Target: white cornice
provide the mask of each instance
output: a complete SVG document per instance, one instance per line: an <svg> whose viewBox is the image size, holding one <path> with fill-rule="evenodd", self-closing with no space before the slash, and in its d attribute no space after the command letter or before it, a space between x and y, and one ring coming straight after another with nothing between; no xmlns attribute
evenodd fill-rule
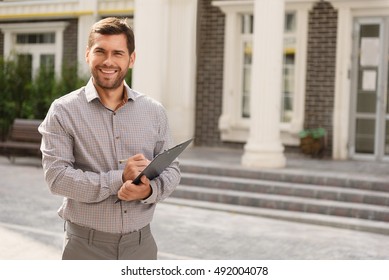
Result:
<svg viewBox="0 0 389 280"><path fill-rule="evenodd" d="M213 2L212 0L212 5L220 8L224 13L233 12L246 12L253 11L254 4L254 0L240 0L242 1L236 0L214 0ZM286 8L286 9L290 8L299 7L310 7L315 3L319 1L317 0L285 0Z"/></svg>
<svg viewBox="0 0 389 280"><path fill-rule="evenodd" d="M339 8L346 7L352 9L372 9L389 8L389 0L325 0L332 4L335 8ZM220 8L224 12L235 10L242 10L253 9L254 0L229 0L231 1L225 0L212 0L212 5ZM290 6L308 4L312 5L318 2L318 0L285 0L286 7Z"/></svg>
<svg viewBox="0 0 389 280"><path fill-rule="evenodd" d="M330 0L327 2L329 2L336 8L349 8L354 10L357 9L375 9L380 8L378 9L385 8L389 8L389 1L387 0Z"/></svg>
<svg viewBox="0 0 389 280"><path fill-rule="evenodd" d="M20 23L4 24L0 24L0 29L4 32L9 32L23 30L23 33L33 33L37 31L38 30L41 32L57 30L64 30L68 24L67 22L40 22L38 23Z"/></svg>
<svg viewBox="0 0 389 280"><path fill-rule="evenodd" d="M117 14L134 14L134 0L107 0L103 1L99 0L66 0L46 1L40 0L42 1L22 1L0 2L0 20L26 19L37 18L56 18L77 17L81 15L89 15L96 14L100 15Z"/></svg>

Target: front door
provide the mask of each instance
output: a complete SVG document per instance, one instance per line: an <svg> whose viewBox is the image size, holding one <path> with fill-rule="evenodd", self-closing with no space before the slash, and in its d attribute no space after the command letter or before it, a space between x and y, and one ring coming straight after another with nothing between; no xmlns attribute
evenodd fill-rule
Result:
<svg viewBox="0 0 389 280"><path fill-rule="evenodd" d="M359 159L368 159L380 161L385 160L389 160L389 115L388 96L389 92L388 87L389 43L389 18L359 18L355 20L354 25L352 70L351 73L351 111L350 142L349 151L352 158Z"/></svg>

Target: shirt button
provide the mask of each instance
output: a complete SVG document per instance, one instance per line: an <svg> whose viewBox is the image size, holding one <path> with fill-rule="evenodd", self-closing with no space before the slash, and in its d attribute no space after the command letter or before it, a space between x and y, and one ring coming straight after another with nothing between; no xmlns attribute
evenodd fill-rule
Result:
<svg viewBox="0 0 389 280"><path fill-rule="evenodd" d="M125 215L127 212L127 210L124 210Z"/></svg>
<svg viewBox="0 0 389 280"><path fill-rule="evenodd" d="M118 136L116 136L116 139L120 139L120 137Z"/></svg>

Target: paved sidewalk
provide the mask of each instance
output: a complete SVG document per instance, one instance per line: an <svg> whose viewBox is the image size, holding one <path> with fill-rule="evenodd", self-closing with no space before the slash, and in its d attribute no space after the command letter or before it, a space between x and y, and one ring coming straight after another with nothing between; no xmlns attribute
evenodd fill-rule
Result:
<svg viewBox="0 0 389 280"><path fill-rule="evenodd" d="M0 247L0 260L45 260L58 259L61 252L60 248L47 245L28 237L23 234L13 231L13 230L3 226L0 226L0 236L2 245Z"/></svg>
<svg viewBox="0 0 389 280"><path fill-rule="evenodd" d="M165 203L158 206L152 227L159 245L160 258L169 259L190 259L243 260L368 260L389 259L389 236L346 230L335 228L275 220L254 216L235 214L230 212L214 211L171 205Z"/></svg>
<svg viewBox="0 0 389 280"><path fill-rule="evenodd" d="M157 208L152 227L159 249L159 259L172 260L202 260L206 259L221 260L331 260L389 260L389 236L359 232L334 228L281 221L252 216L241 215L232 213L171 205L167 203L161 203ZM28 227L24 229L24 234L1 225L0 230L0 237L2 241L0 252L0 260L43 260L60 259L62 234L58 232L56 238L56 246L49 245L37 239L29 237Z"/></svg>

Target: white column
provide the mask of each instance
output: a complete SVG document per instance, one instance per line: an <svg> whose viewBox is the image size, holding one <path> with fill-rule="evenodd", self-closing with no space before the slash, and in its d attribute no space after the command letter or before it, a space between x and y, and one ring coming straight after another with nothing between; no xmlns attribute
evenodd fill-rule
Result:
<svg viewBox="0 0 389 280"><path fill-rule="evenodd" d="M170 127L175 141L180 142L194 136L195 125L195 88L196 66L196 26L197 0L135 0L135 6L134 25L136 58L133 70L133 89L143 93L161 102L167 111Z"/></svg>
<svg viewBox="0 0 389 280"><path fill-rule="evenodd" d="M286 162L280 137L280 117L282 66L282 56L284 21L284 0L256 0L254 3L254 28L253 51L252 77L250 106L251 114L250 133L248 141L244 148L245 152L242 158L242 165L251 167L280 168L285 166Z"/></svg>
<svg viewBox="0 0 389 280"><path fill-rule="evenodd" d="M167 61L165 70L166 76L166 89L163 94L163 103L167 111L173 136L176 142L180 142L193 137L195 128L195 95L196 89L195 85L196 71L196 31L197 9L197 0L169 0L168 35L164 41L168 45L166 57Z"/></svg>
<svg viewBox="0 0 389 280"><path fill-rule="evenodd" d="M166 62L167 48L166 44L168 36L166 25L167 25L168 8L166 0L135 0L134 26L135 40L135 46L136 58L133 70L133 89L152 97L161 102L163 101L163 95L165 87L166 75Z"/></svg>
<svg viewBox="0 0 389 280"><path fill-rule="evenodd" d="M89 68L85 60L85 55L86 49L88 42L90 30L93 24L99 20L98 9L98 0L91 0L85 1L79 0L78 7L78 11L91 11L91 14L80 15L78 19L78 43L77 50L78 64L79 68L78 69L78 75L83 76L89 77L90 72Z"/></svg>

